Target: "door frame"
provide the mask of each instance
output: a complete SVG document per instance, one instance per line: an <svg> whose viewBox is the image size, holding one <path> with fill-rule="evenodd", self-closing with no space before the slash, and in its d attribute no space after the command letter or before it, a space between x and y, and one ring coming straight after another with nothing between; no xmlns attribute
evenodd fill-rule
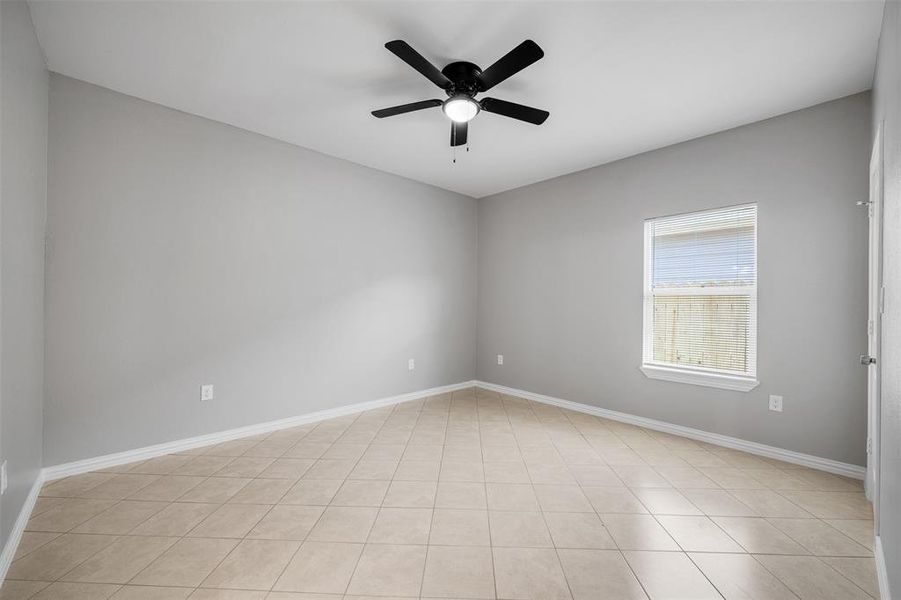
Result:
<svg viewBox="0 0 901 600"><path fill-rule="evenodd" d="M881 423L881 333L884 292L882 276L883 183L883 123L880 123L874 137L869 168L868 237L868 292L867 355L876 359L867 366L868 429L867 434L867 468L865 484L867 496L873 504L876 536L879 532L880 445Z"/></svg>

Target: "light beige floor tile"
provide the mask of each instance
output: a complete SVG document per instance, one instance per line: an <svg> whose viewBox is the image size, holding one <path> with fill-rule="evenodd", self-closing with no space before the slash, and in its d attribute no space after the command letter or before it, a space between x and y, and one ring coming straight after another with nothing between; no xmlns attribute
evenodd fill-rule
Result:
<svg viewBox="0 0 901 600"><path fill-rule="evenodd" d="M45 512L66 502L66 498L48 497L39 496L35 504L31 516L34 517L44 513Z"/></svg>
<svg viewBox="0 0 901 600"><path fill-rule="evenodd" d="M670 535L685 551L698 552L743 552L742 547L712 521L704 516L683 516L661 515L656 518Z"/></svg>
<svg viewBox="0 0 901 600"><path fill-rule="evenodd" d="M130 501L126 500L119 503L73 529L73 533L89 533L119 535L127 533L169 505L165 502Z"/></svg>
<svg viewBox="0 0 901 600"><path fill-rule="evenodd" d="M607 550L592 550L562 549L557 552L574 600L647 600L647 596L620 552Z"/></svg>
<svg viewBox="0 0 901 600"><path fill-rule="evenodd" d="M392 481L381 505L388 507L403 507L412 508L421 507L434 507L437 487L437 482L407 481Z"/></svg>
<svg viewBox="0 0 901 600"><path fill-rule="evenodd" d="M569 469L579 484L586 487L621 487L625 484L621 480L609 466L591 464L589 465L570 465Z"/></svg>
<svg viewBox="0 0 901 600"><path fill-rule="evenodd" d="M197 589L189 596L189 600L263 600L267 597L267 593L263 591L221 590L210 589Z"/></svg>
<svg viewBox="0 0 901 600"><path fill-rule="evenodd" d="M428 544L433 512L431 508L397 508L383 507L380 511L370 532L368 542L380 544Z"/></svg>
<svg viewBox="0 0 901 600"><path fill-rule="evenodd" d="M780 531L763 518L739 517L712 517L714 521L747 551L752 553L802 555L809 553L803 547Z"/></svg>
<svg viewBox="0 0 901 600"><path fill-rule="evenodd" d="M248 589L267 590L272 587L300 546L300 542L278 540L243 540L237 546L215 569L202 583L202 587L237 589Z"/></svg>
<svg viewBox="0 0 901 600"><path fill-rule="evenodd" d="M129 499L133 500L150 501L163 501L170 502L175 500L183 495L196 486L203 482L205 478L197 476L186 476L166 475L158 479L149 485L130 495Z"/></svg>
<svg viewBox="0 0 901 600"><path fill-rule="evenodd" d="M253 479L244 486L234 495L229 499L228 503L253 504L276 504L282 499L291 487L295 484L295 480L281 479Z"/></svg>
<svg viewBox="0 0 901 600"><path fill-rule="evenodd" d="M357 460L339 459L319 459L304 473L303 479L324 479L333 480L337 479L342 480L348 476L356 464Z"/></svg>
<svg viewBox="0 0 901 600"><path fill-rule="evenodd" d="M272 508L268 505L228 504L221 506L217 509L187 534L188 537L243 538L267 513Z"/></svg>
<svg viewBox="0 0 901 600"><path fill-rule="evenodd" d="M648 465L611 465L616 474L628 487L633 488L644 487L661 488L672 487L669 481L665 478L656 470L652 467Z"/></svg>
<svg viewBox="0 0 901 600"><path fill-rule="evenodd" d="M483 510L452 509L436 508L433 513L429 543L433 545L476 546L488 546L491 542L489 531L488 512Z"/></svg>
<svg viewBox="0 0 901 600"><path fill-rule="evenodd" d="M178 538L168 537L148 537L126 536L120 538L63 576L62 580L77 582L108 583L126 583L175 543Z"/></svg>
<svg viewBox="0 0 901 600"><path fill-rule="evenodd" d="M484 482L484 472L481 462L475 462L453 461L446 458L441 462L439 481L470 482Z"/></svg>
<svg viewBox="0 0 901 600"><path fill-rule="evenodd" d="M727 600L796 600L796 596L775 577L771 574L750 555L736 554L693 553L691 559L723 596Z"/></svg>
<svg viewBox="0 0 901 600"><path fill-rule="evenodd" d="M652 515L612 514L602 514L601 520L619 548L623 550L647 550L676 551L680 549L676 543Z"/></svg>
<svg viewBox="0 0 901 600"><path fill-rule="evenodd" d="M185 535L220 506L216 504L194 503L173 503L132 530L130 535L173 536L181 536Z"/></svg>
<svg viewBox="0 0 901 600"><path fill-rule="evenodd" d="M730 490L731 494L744 504L751 508L761 516L765 517L810 518L814 516L778 493L771 490L749 490Z"/></svg>
<svg viewBox="0 0 901 600"><path fill-rule="evenodd" d="M234 458L219 456L197 456L182 466L176 469L172 474L180 475L201 476L210 476L227 465Z"/></svg>
<svg viewBox="0 0 901 600"><path fill-rule="evenodd" d="M26 581L17 581L6 579L0 588L0 600L29 600L41 590L50 585L50 582Z"/></svg>
<svg viewBox="0 0 901 600"><path fill-rule="evenodd" d="M487 509L487 504L485 484L466 482L438 482L437 493L434 507L443 508Z"/></svg>
<svg viewBox="0 0 901 600"><path fill-rule="evenodd" d="M319 459L328 449L331 444L325 443L311 442L302 440L286 452L282 457L287 457L313 459Z"/></svg>
<svg viewBox="0 0 901 600"><path fill-rule="evenodd" d="M567 600L572 598L556 553L553 549L529 548L493 548L493 556L497 593L500 598L531 600Z"/></svg>
<svg viewBox="0 0 901 600"><path fill-rule="evenodd" d="M193 590L190 588L168 587L152 586L141 586L127 585L120 588L119 591L112 596L111 600L186 600Z"/></svg>
<svg viewBox="0 0 901 600"><path fill-rule="evenodd" d="M368 480L346 480L342 486L335 495L330 504L334 506L353 506L376 507L381 506L383 500L389 485L390 481Z"/></svg>
<svg viewBox="0 0 901 600"><path fill-rule="evenodd" d="M429 546L421 594L425 597L444 598L458 598L491 599L495 598L495 583L491 550L487 547L471 547Z"/></svg>
<svg viewBox="0 0 901 600"><path fill-rule="evenodd" d="M543 548L553 548L554 545L542 514L538 512L519 512L489 511L489 520L491 540L491 545L495 547Z"/></svg>
<svg viewBox="0 0 901 600"><path fill-rule="evenodd" d="M363 544L358 544L308 541L303 544L285 569L273 588L276 591L288 591L343 594L348 586L363 548Z"/></svg>
<svg viewBox="0 0 901 600"><path fill-rule="evenodd" d="M617 513L628 514L648 514L647 510L630 489L624 487L620 488L612 487L590 487L583 488L583 492L589 500L595 511L601 514L613 514Z"/></svg>
<svg viewBox="0 0 901 600"><path fill-rule="evenodd" d="M34 532L24 531L20 539L16 549L16 553L13 560L17 560L23 557L60 536L60 533L50 532Z"/></svg>
<svg viewBox="0 0 901 600"><path fill-rule="evenodd" d="M113 478L114 474L90 472L46 483L42 488L40 494L43 497L78 497L84 492Z"/></svg>
<svg viewBox="0 0 901 600"><path fill-rule="evenodd" d="M181 502L223 503L229 500L252 480L245 478L219 477L210 477L187 492L177 500Z"/></svg>
<svg viewBox="0 0 901 600"><path fill-rule="evenodd" d="M704 514L684 496L679 490L671 488L637 488L632 491L652 515L677 515L696 516Z"/></svg>
<svg viewBox="0 0 901 600"><path fill-rule="evenodd" d="M135 577L130 583L140 585L195 587L200 584L237 544L237 540L221 539L195 539L185 538L177 542Z"/></svg>
<svg viewBox="0 0 901 600"><path fill-rule="evenodd" d="M306 472L314 463L314 459L278 458L264 469L258 477L264 478L296 480L303 476Z"/></svg>
<svg viewBox="0 0 901 600"><path fill-rule="evenodd" d="M89 498L121 500L131 495L158 480L161 476L155 475L129 474L118 474L107 481L80 494L82 497Z"/></svg>
<svg viewBox="0 0 901 600"><path fill-rule="evenodd" d="M291 441L263 441L250 449L242 456L251 457L279 458L293 445Z"/></svg>
<svg viewBox="0 0 901 600"><path fill-rule="evenodd" d="M118 585L87 583L56 582L45 588L32 597L35 600L102 600L110 598L118 589Z"/></svg>
<svg viewBox="0 0 901 600"><path fill-rule="evenodd" d="M328 506L325 511L309 534L308 539L312 541L331 542L364 542L366 539L380 509L367 507L342 507Z"/></svg>
<svg viewBox="0 0 901 600"><path fill-rule="evenodd" d="M530 484L531 482L528 472L524 463L520 461L492 461L483 463L485 477L485 481L493 483L515 483Z"/></svg>
<svg viewBox="0 0 901 600"><path fill-rule="evenodd" d="M366 460L365 459L358 462L348 476L348 479L361 480L389 480L393 478L398 468L398 461Z"/></svg>
<svg viewBox="0 0 901 600"><path fill-rule="evenodd" d="M281 504L319 505L327 505L341 486L343 482L342 480L300 480L286 493L280 501Z"/></svg>
<svg viewBox="0 0 901 600"><path fill-rule="evenodd" d="M721 597L716 590L685 554L677 552L660 552L626 551L624 556L641 584L651 600L704 600L708 599L721 600Z"/></svg>
<svg viewBox="0 0 901 600"><path fill-rule="evenodd" d="M847 478L807 468L796 468L791 470L791 474L811 484L819 491L831 491L864 492L862 481Z"/></svg>
<svg viewBox="0 0 901 600"><path fill-rule="evenodd" d="M825 519L872 519L872 508L863 493L847 492L792 491L783 491L781 494L805 510L817 517Z"/></svg>
<svg viewBox="0 0 901 600"><path fill-rule="evenodd" d="M488 483L486 486L488 505L489 509L494 510L521 511L535 511L539 510L537 498L531 485L525 484L506 484Z"/></svg>
<svg viewBox="0 0 901 600"><path fill-rule="evenodd" d="M867 557L872 556L872 552L823 521L816 519L770 519L769 522L781 531L802 545L811 553L818 556L834 556Z"/></svg>
<svg viewBox="0 0 901 600"><path fill-rule="evenodd" d="M46 581L54 581L112 543L116 541L117 537L109 536L74 534L65 534L53 540L19 560L13 562L7 574L7 579L16 579Z"/></svg>
<svg viewBox="0 0 901 600"><path fill-rule="evenodd" d="M578 484L577 480L569 471L564 463L561 460L559 463L549 464L540 464L526 463L527 470L529 474L530 479L533 484L570 486Z"/></svg>
<svg viewBox="0 0 901 600"><path fill-rule="evenodd" d="M760 516L757 512L740 501L726 490L708 489L684 489L680 492L707 516L720 516L753 517Z"/></svg>
<svg viewBox="0 0 901 600"><path fill-rule="evenodd" d="M826 522L832 526L868 549L873 551L875 538L873 521L865 520L849 520L827 519Z"/></svg>
<svg viewBox="0 0 901 600"><path fill-rule="evenodd" d="M534 485L534 490L541 508L544 512L594 512L592 506L579 486L551 485Z"/></svg>
<svg viewBox="0 0 901 600"><path fill-rule="evenodd" d="M423 461L401 460L393 476L394 481L438 481L441 469L441 463L437 461Z"/></svg>
<svg viewBox="0 0 901 600"><path fill-rule="evenodd" d="M84 522L110 508L114 505L116 501L75 498L67 498L62 500L53 507L30 519L26 526L26 531L51 532L67 532Z"/></svg>
<svg viewBox="0 0 901 600"><path fill-rule="evenodd" d="M284 540L296 540L301 541L305 539L326 508L319 506L287 505L279 505L272 508L253 528L247 535L248 538L259 539Z"/></svg>
<svg viewBox="0 0 901 600"><path fill-rule="evenodd" d="M353 444L337 442L328 448L321 457L323 459L334 459L359 460L363 455L367 448L367 444Z"/></svg>
<svg viewBox="0 0 901 600"><path fill-rule="evenodd" d="M843 575L848 579L874 598L879 598L879 589L876 572L875 561L869 558L828 557L821 560Z"/></svg>
<svg viewBox="0 0 901 600"><path fill-rule="evenodd" d="M139 463L127 471L130 473L166 475L171 473L191 460L189 456L171 454L149 459Z"/></svg>
<svg viewBox="0 0 901 600"><path fill-rule="evenodd" d="M597 515L590 513L545 513L545 519L554 544L558 548L603 549L615 549L616 545L612 538Z"/></svg>
<svg viewBox="0 0 901 600"><path fill-rule="evenodd" d="M731 490L756 489L766 489L765 485L743 470L731 466L729 467L699 467L697 469L724 489Z"/></svg>
<svg viewBox="0 0 901 600"><path fill-rule="evenodd" d="M775 555L756 555L757 560L796 594L802 600L867 600L869 596L843 576L816 557L779 556Z"/></svg>
<svg viewBox="0 0 901 600"><path fill-rule="evenodd" d="M440 461L443 453L443 445L433 444L428 445L420 444L409 444L405 449L402 456L402 460L421 461Z"/></svg>
<svg viewBox="0 0 901 600"><path fill-rule="evenodd" d="M372 443L366 450L360 460L372 461L370 460L381 461L396 461L400 460L406 446L406 444L382 443Z"/></svg>
<svg viewBox="0 0 901 600"><path fill-rule="evenodd" d="M379 596L397 596L418 597L423 576L427 547L420 545L379 545L366 545L361 556L352 579L347 590L349 594L369 594Z"/></svg>

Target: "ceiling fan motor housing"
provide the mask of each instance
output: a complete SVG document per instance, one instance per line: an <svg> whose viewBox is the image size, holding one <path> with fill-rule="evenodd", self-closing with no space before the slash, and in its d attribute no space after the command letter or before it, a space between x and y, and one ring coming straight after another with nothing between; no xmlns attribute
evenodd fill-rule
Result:
<svg viewBox="0 0 901 600"><path fill-rule="evenodd" d="M478 77L482 72L481 68L470 62L460 61L450 63L443 68L441 73L451 81L451 85L444 88L449 96L464 94L472 97L481 90Z"/></svg>

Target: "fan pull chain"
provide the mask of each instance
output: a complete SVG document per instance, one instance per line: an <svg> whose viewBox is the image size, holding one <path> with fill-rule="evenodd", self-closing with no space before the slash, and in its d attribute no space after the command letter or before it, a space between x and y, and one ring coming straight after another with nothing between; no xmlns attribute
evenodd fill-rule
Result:
<svg viewBox="0 0 901 600"><path fill-rule="evenodd" d="M453 149L453 164L456 164L456 146L454 146Z"/></svg>

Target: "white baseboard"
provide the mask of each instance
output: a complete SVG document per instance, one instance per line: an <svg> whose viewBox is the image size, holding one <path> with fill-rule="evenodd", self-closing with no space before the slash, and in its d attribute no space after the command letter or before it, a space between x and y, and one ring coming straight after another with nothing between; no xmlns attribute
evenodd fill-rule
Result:
<svg viewBox="0 0 901 600"><path fill-rule="evenodd" d="M865 467L850 464L796 452L784 449L657 420L615 411L482 381L475 381L476 386L508 395L517 396L538 402L621 422L676 435L753 454L861 480L865 478Z"/></svg>
<svg viewBox="0 0 901 600"><path fill-rule="evenodd" d="M876 536L874 547L874 557L876 565L876 572L880 595L881 600L892 600L888 579L887 567L884 556L882 544L880 536Z"/></svg>
<svg viewBox="0 0 901 600"><path fill-rule="evenodd" d="M33 510L42 486L44 482L42 472L39 472L20 511L16 521L12 529L0 555L0 585L2 585L16 552L27 523Z"/></svg>
<svg viewBox="0 0 901 600"><path fill-rule="evenodd" d="M471 381L417 391L371 401L363 402L291 417L164 443L43 468L44 481L52 480L138 461L263 433L289 428L405 402L468 388L476 385Z"/></svg>

